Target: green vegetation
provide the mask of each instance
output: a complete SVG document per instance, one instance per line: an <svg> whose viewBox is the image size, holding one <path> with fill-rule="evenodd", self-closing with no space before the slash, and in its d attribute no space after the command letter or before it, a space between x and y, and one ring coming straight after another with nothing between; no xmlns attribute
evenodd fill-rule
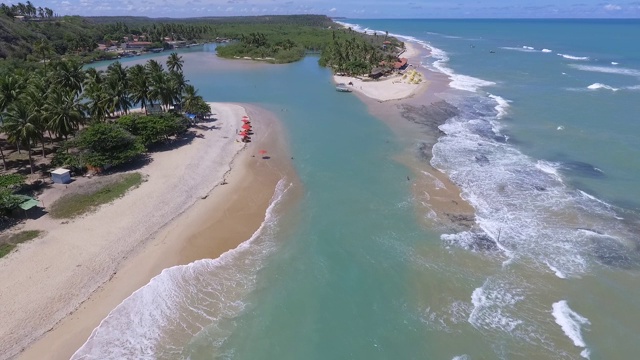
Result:
<svg viewBox="0 0 640 360"><path fill-rule="evenodd" d="M7 236L0 238L0 258L1 258L10 253L18 244L37 238L42 232L39 230L26 230Z"/></svg>
<svg viewBox="0 0 640 360"><path fill-rule="evenodd" d="M398 50L403 44L387 34L361 34L345 28L323 15L294 15L239 17L218 17L179 19L154 19L143 17L82 17L75 16L55 17L34 7L28 1L26 5L19 4L11 7L5 6L0 9L0 57L15 59L28 59L44 63L62 56L73 57L85 62L116 57L116 53L96 50L99 42L109 47L127 41L143 41L151 43L147 48L170 48L169 41L182 41L189 43L232 39L231 43L217 48L218 55L227 58L250 58L275 63L287 63L300 60L309 52L319 52L323 55L320 60L321 65L331 67L334 71L351 73L355 75L367 73L382 61L394 61ZM7 73L17 67L16 63L10 61L0 65ZM22 21L16 20L14 14L28 14Z"/></svg>
<svg viewBox="0 0 640 360"><path fill-rule="evenodd" d="M128 173L117 176L114 181L91 191L80 194L72 194L66 195L59 199L51 205L49 214L54 218L58 219L73 218L88 212L99 206L110 202L124 195L130 189L139 186L142 181L142 175L139 173Z"/></svg>
<svg viewBox="0 0 640 360"><path fill-rule="evenodd" d="M23 184L25 179L23 175L17 174L3 174L5 175L0 175L0 188L14 188Z"/></svg>
<svg viewBox="0 0 640 360"><path fill-rule="evenodd" d="M12 244L0 244L0 258L1 258L5 256L15 249L16 245Z"/></svg>
<svg viewBox="0 0 640 360"><path fill-rule="evenodd" d="M185 117L169 113L154 115L131 114L120 117L117 121L118 125L136 137L145 147L162 141L166 141L170 136L176 135L186 132L188 124Z"/></svg>
<svg viewBox="0 0 640 360"><path fill-rule="evenodd" d="M0 216L6 216L10 214L23 200L19 197L15 195L15 191L19 189L24 182L24 176L17 174L7 174L5 175L0 175Z"/></svg>
<svg viewBox="0 0 640 360"><path fill-rule="evenodd" d="M144 146L130 133L116 124L112 123L104 123L96 122L80 132L73 143L79 151L80 157L87 165L98 168L121 165L131 160L145 151Z"/></svg>
<svg viewBox="0 0 640 360"><path fill-rule="evenodd" d="M137 65L127 68L115 61L104 72L91 68L85 71L80 63L73 61L56 61L31 72L18 72L0 78L0 109L3 121L0 131L6 134L9 143L26 150L30 166L30 172L35 173L33 155L38 147L42 149L42 158L46 157L45 144L54 140L75 138L64 142L54 158L53 165L82 169L87 165L100 168L109 165L118 165L130 160L144 151L144 146L166 139L185 130L188 123L183 115L178 114L153 116L147 119L137 115L135 123L126 119L117 124L112 121L122 114L128 114L130 109L138 103L144 110L158 105L168 111L176 103L187 111L198 114L210 113L209 107L193 86L188 85L182 71L184 60L176 53L172 53L167 60L167 71L158 61L150 60L144 65ZM5 158L2 150L1 155L4 163Z"/></svg>

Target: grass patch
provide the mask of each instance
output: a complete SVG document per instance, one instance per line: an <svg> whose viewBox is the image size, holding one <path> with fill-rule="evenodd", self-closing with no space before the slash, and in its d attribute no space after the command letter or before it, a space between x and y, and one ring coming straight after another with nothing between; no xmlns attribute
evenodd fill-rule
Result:
<svg viewBox="0 0 640 360"><path fill-rule="evenodd" d="M72 218L88 212L103 204L108 203L124 195L128 190L141 184L143 176L139 173L131 173L125 174L115 181L90 192L81 194L70 194L62 197L52 204L49 213L54 218L59 219Z"/></svg>
<svg viewBox="0 0 640 360"><path fill-rule="evenodd" d="M24 231L0 238L0 259L15 249L18 244L34 239L39 236L42 232L39 230L28 230Z"/></svg>
<svg viewBox="0 0 640 360"><path fill-rule="evenodd" d="M16 245L12 244L0 244L0 258L1 258L8 254L14 249L15 249Z"/></svg>

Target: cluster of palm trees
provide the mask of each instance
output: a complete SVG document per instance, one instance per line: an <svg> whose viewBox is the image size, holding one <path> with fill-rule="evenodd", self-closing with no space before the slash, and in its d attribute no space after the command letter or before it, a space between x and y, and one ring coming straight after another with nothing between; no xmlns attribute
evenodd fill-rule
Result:
<svg viewBox="0 0 640 360"><path fill-rule="evenodd" d="M110 24L106 24L102 26L102 31L106 40L111 40L120 41L123 37L133 35L140 35L145 34L151 42L163 42L165 37L169 37L175 40L189 40L200 39L205 37L212 32L211 26L204 24L159 23L154 22L148 25L142 25L138 26L134 24L130 27L126 22L118 22Z"/></svg>
<svg viewBox="0 0 640 360"><path fill-rule="evenodd" d="M47 18L51 18L54 16L54 12L52 9L45 7L36 7L29 1L27 1L26 4L20 3L9 6L4 3L0 4L0 11L10 16L14 16L18 15L32 17Z"/></svg>
<svg viewBox="0 0 640 360"><path fill-rule="evenodd" d="M160 106L166 110L175 104L184 104L183 108L196 108L205 113L208 107L193 86L187 84L182 71L183 59L176 53L172 53L166 63L168 71L156 60L150 60L144 65L136 65L125 69L119 62L112 63L105 72L90 68L85 71L80 63L69 61L60 61L29 74L23 72L7 75L0 79L0 110L2 114L0 130L7 135L7 140L18 147L26 147L32 174L33 170L32 149L40 144L42 148L42 156L46 157L45 145L47 134L50 141L55 138L65 138L76 133L80 127L93 121L106 121L122 114L127 114L136 103L145 110L154 105ZM0 146L0 153L6 170L4 154Z"/></svg>
<svg viewBox="0 0 640 360"><path fill-rule="evenodd" d="M334 36L333 42L322 52L321 59L321 64L332 67L336 72L341 72L356 75L367 74L371 69L391 55L386 54L377 46L369 42L362 38L354 37L344 40L336 39Z"/></svg>

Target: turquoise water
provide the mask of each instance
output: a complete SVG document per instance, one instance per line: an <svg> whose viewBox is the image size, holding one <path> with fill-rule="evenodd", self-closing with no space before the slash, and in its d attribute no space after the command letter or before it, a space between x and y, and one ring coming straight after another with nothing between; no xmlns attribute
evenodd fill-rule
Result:
<svg viewBox="0 0 640 360"><path fill-rule="evenodd" d="M352 96L334 92L328 70L320 68L314 56L286 66L223 67L213 60L213 45L200 52L185 53L185 74L207 100L257 103L279 115L286 129L303 196L292 207L281 206L291 191L286 178L279 185L263 226L249 241L223 257L168 269L112 312L77 355L87 358L131 358L316 359L339 358L368 359L521 359L632 358L640 349L635 338L640 331L637 238L638 189L633 180L640 171L637 115L640 78L640 50L627 45L640 32L639 22L359 20L360 26L412 37L430 47L434 57L424 59L424 66L450 74L453 88L439 96L460 108L460 115L440 127L445 134L434 148L432 164L448 173L477 211L477 228L459 233L441 234L439 229L424 229L413 202L408 169L391 158L407 150L389 129ZM494 250L478 251L473 243L482 237L492 239ZM557 53L586 59L572 60Z"/></svg>

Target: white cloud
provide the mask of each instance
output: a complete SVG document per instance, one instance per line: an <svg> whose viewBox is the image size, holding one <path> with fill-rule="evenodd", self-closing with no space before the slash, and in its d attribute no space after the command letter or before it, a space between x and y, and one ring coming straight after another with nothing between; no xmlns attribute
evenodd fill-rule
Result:
<svg viewBox="0 0 640 360"><path fill-rule="evenodd" d="M618 5L612 4L608 4L604 6L604 9L607 11L618 11L622 9L622 7Z"/></svg>
<svg viewBox="0 0 640 360"><path fill-rule="evenodd" d="M338 10L334 7L330 9L329 12L335 12Z"/></svg>

